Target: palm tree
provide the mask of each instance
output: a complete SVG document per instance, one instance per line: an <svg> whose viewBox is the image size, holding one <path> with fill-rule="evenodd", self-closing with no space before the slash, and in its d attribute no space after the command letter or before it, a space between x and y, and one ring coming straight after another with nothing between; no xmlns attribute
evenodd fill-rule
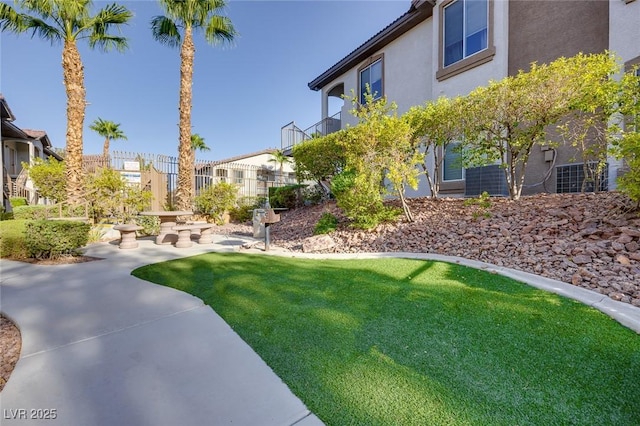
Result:
<svg viewBox="0 0 640 426"><path fill-rule="evenodd" d="M63 79L67 96L66 112L67 116L66 149L65 161L67 169L67 201L73 204L81 202L84 196L83 169L83 131L86 103L86 92L84 84L84 68L77 46L77 40L87 39L90 48L98 47L107 52L114 48L121 52L128 46L126 38L110 34L109 30L127 22L134 15L123 6L114 3L99 10L92 16L92 0L15 0L16 9L4 3L0 3L0 30L18 34L29 31L47 41L63 44L62 55ZM18 11L25 10L25 14Z"/></svg>
<svg viewBox="0 0 640 426"><path fill-rule="evenodd" d="M284 183L284 179L283 168L284 164L289 164L292 162L291 158L286 155L280 150L275 150L272 154L271 152L272 158L267 161L275 163L279 165L280 183Z"/></svg>
<svg viewBox="0 0 640 426"><path fill-rule="evenodd" d="M109 146L111 140L127 140L127 138L123 131L120 128L120 123L117 123L99 118L98 118L88 127L93 130L101 136L105 138L103 146L103 157L106 162L109 157Z"/></svg>
<svg viewBox="0 0 640 426"><path fill-rule="evenodd" d="M206 42L213 45L232 41L236 34L235 30L229 18L220 15L219 13L226 5L225 0L159 0L167 16L157 16L152 19L151 24L153 37L158 41L171 47L180 47L180 56L181 60L180 71L179 114L178 180L176 192L177 204L178 209L187 210L191 208L193 189L194 153L191 147L191 116L193 67L195 52L193 37L194 31L203 30Z"/></svg>
<svg viewBox="0 0 640 426"><path fill-rule="evenodd" d="M203 137L196 133L191 135L191 147L192 151L199 151L203 152L205 151L209 151L212 149L208 146L207 146Z"/></svg>

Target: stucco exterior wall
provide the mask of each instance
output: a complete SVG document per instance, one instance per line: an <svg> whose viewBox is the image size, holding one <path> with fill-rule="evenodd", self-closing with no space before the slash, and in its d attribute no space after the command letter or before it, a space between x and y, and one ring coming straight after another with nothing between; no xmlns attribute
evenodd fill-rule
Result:
<svg viewBox="0 0 640 426"><path fill-rule="evenodd" d="M416 26L402 37L395 40L384 49L384 75L385 93L389 102L395 102L398 106L398 115L403 113L413 106L423 104L431 97L432 90L431 86L432 82L431 77L433 73L432 55L433 47L432 39L433 27L433 21L430 19Z"/></svg>
<svg viewBox="0 0 640 426"><path fill-rule="evenodd" d="M636 0L627 3L623 0L609 0L609 9L610 19L613 24L609 29L609 49L621 57L623 62L630 61L637 58L640 63L640 1Z"/></svg>
<svg viewBox="0 0 640 426"><path fill-rule="evenodd" d="M251 166L266 167L275 170L279 171L280 165L271 161L274 157L270 154L264 153L236 160L227 164L249 165ZM283 172L285 173L294 172L293 168L291 164L285 163L283 166Z"/></svg>
<svg viewBox="0 0 640 426"><path fill-rule="evenodd" d="M322 99L323 105L326 101L327 93L337 86L343 83L344 90L344 94L351 97L351 90L357 91L357 70L353 68L334 80L322 89ZM350 101L345 100L341 108L341 117L342 121L341 125L344 129L347 125L355 125L358 121L349 113L352 108ZM326 118L328 112L323 111L322 119Z"/></svg>
<svg viewBox="0 0 640 426"><path fill-rule="evenodd" d="M399 38L390 43L382 49L375 52L371 57L383 54L383 91L389 102L396 102L399 115L405 112L412 106L422 104L431 97L431 78L433 67L431 62L432 54L431 36L432 32L432 21L428 20L419 24ZM358 67L354 67L322 88L322 98L323 105L329 91L340 84L344 84L344 94L351 97L351 90L358 96ZM342 126L357 124L357 120L350 113L353 105L347 100L341 108Z"/></svg>
<svg viewBox="0 0 640 426"><path fill-rule="evenodd" d="M569 57L580 53L600 53L608 48L609 7L608 0L575 1L571 0L539 1L519 0L510 0L509 23L509 75L515 75L519 69L528 70L531 62L548 63L562 56Z"/></svg>

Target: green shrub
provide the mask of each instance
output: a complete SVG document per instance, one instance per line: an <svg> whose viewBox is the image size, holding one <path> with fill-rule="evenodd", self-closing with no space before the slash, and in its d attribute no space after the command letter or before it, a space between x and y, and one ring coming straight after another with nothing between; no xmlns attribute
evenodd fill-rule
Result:
<svg viewBox="0 0 640 426"><path fill-rule="evenodd" d="M10 220L14 219L14 216L12 212L6 212L4 207L0 207L0 221Z"/></svg>
<svg viewBox="0 0 640 426"><path fill-rule="evenodd" d="M25 206L28 205L27 199L24 197L11 197L10 199L10 203L12 207L13 208L21 206Z"/></svg>
<svg viewBox="0 0 640 426"><path fill-rule="evenodd" d="M87 198L91 202L93 218L97 221L101 218L113 218L121 223L129 223L135 215L149 207L153 197L150 191L141 189L138 185L129 185L124 177L116 170L103 168L98 170L95 174L88 176L87 181L87 187L90 191Z"/></svg>
<svg viewBox="0 0 640 426"><path fill-rule="evenodd" d="M22 163L23 167L27 170L32 181L42 197L51 199L55 202L60 202L64 200L66 195L66 184L67 180L66 173L66 163L58 160L53 157L49 157L46 161L36 157L31 164Z"/></svg>
<svg viewBox="0 0 640 426"><path fill-rule="evenodd" d="M30 206L24 205L26 206L18 206L13 209L14 218L18 219L39 220L46 219L47 215L47 209L45 206L37 205Z"/></svg>
<svg viewBox="0 0 640 426"><path fill-rule="evenodd" d="M491 216L490 209L492 206L491 198L488 192L485 191L476 198L470 198L466 199L463 203L465 207L478 206L479 210L474 211L472 214L473 219L476 220L480 218L490 218Z"/></svg>
<svg viewBox="0 0 640 426"><path fill-rule="evenodd" d="M623 175L618 178L618 183L620 190L624 193L640 207L640 132L629 132L619 143L621 153L627 164L628 168Z"/></svg>
<svg viewBox="0 0 640 426"><path fill-rule="evenodd" d="M278 187L273 187L269 188L269 200L272 208L282 208L293 209L302 205L303 201L302 188L306 188L306 185L298 184L293 185L289 185Z"/></svg>
<svg viewBox="0 0 640 426"><path fill-rule="evenodd" d="M316 225L314 229L314 235L327 234L336 230L338 223L338 219L332 214L326 211L321 217Z"/></svg>
<svg viewBox="0 0 640 426"><path fill-rule="evenodd" d="M24 259L28 258L27 249L25 243L25 231L28 220L10 220L0 222L0 258L17 259Z"/></svg>
<svg viewBox="0 0 640 426"><path fill-rule="evenodd" d="M138 232L142 235L146 236L155 235L159 235L160 225L160 220L158 216L136 216L134 219L135 224L144 228Z"/></svg>
<svg viewBox="0 0 640 426"><path fill-rule="evenodd" d="M90 225L82 222L74 221L55 221L41 220L39 221L29 222L26 227L25 236L25 241L29 257L41 259L54 258L66 255L74 255L78 253L78 249L86 245L88 241L90 229Z"/></svg>
<svg viewBox="0 0 640 426"><path fill-rule="evenodd" d="M352 226L362 229L370 229L376 227L379 223L394 220L402 213L399 209L384 205L380 194L379 183L377 179L373 179L365 174L357 174L351 170L347 170L337 175L332 179L332 191L336 198L337 206L341 208L348 219L352 221Z"/></svg>
<svg viewBox="0 0 640 426"><path fill-rule="evenodd" d="M199 195L194 198L194 202L196 207L196 212L203 214L209 214L214 220L216 224L224 224L224 214L232 209L236 204L238 187L232 184L224 182L220 182L203 189Z"/></svg>

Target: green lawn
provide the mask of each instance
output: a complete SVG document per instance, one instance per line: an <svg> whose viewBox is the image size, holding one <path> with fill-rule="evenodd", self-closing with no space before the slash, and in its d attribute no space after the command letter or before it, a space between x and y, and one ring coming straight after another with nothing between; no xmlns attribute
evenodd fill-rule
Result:
<svg viewBox="0 0 640 426"><path fill-rule="evenodd" d="M342 260L308 260L255 255L213 253L139 268L132 275L179 289L201 298L225 319L257 352L320 419L330 425L640 425L640 336L592 308L487 272L444 263L402 259Z"/></svg>

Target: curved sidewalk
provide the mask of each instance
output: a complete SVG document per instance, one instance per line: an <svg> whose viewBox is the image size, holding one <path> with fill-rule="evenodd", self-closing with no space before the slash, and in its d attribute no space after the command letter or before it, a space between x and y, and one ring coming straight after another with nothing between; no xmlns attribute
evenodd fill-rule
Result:
<svg viewBox="0 0 640 426"><path fill-rule="evenodd" d="M84 253L104 260L72 265L43 266L0 260L0 310L14 320L21 329L23 345L19 362L0 396L2 425L41 423L30 416L55 412L56 420L41 420L42 424L81 425L223 425L290 425L309 426L322 424L238 335L210 308L199 299L185 293L137 279L129 274L134 268L147 264L213 251L234 251L251 238L215 235L214 244L181 249L170 246L156 246L151 239L140 240L140 248L122 251L114 244L102 243L89 246ZM267 254L307 258L350 258L401 257L452 262L505 275L533 286L581 301L611 316L624 325L640 333L640 308L612 300L600 294L564 283L515 270L455 257L415 253L346 254L321 255L282 252L275 248Z"/></svg>
<svg viewBox="0 0 640 426"><path fill-rule="evenodd" d="M121 250L115 244L102 243L89 246L84 254L105 259L81 264L45 266L0 260L0 310L16 322L23 336L21 356L0 397L0 425L58 424L67 426L110 425L290 425L309 426L322 424L243 340L210 308L199 299L185 293L137 279L129 273L138 266L210 251L234 250L245 241L239 237L218 236L214 244L183 249L167 246L157 246L150 240L141 240L139 249ZM36 419L45 415L54 419Z"/></svg>

